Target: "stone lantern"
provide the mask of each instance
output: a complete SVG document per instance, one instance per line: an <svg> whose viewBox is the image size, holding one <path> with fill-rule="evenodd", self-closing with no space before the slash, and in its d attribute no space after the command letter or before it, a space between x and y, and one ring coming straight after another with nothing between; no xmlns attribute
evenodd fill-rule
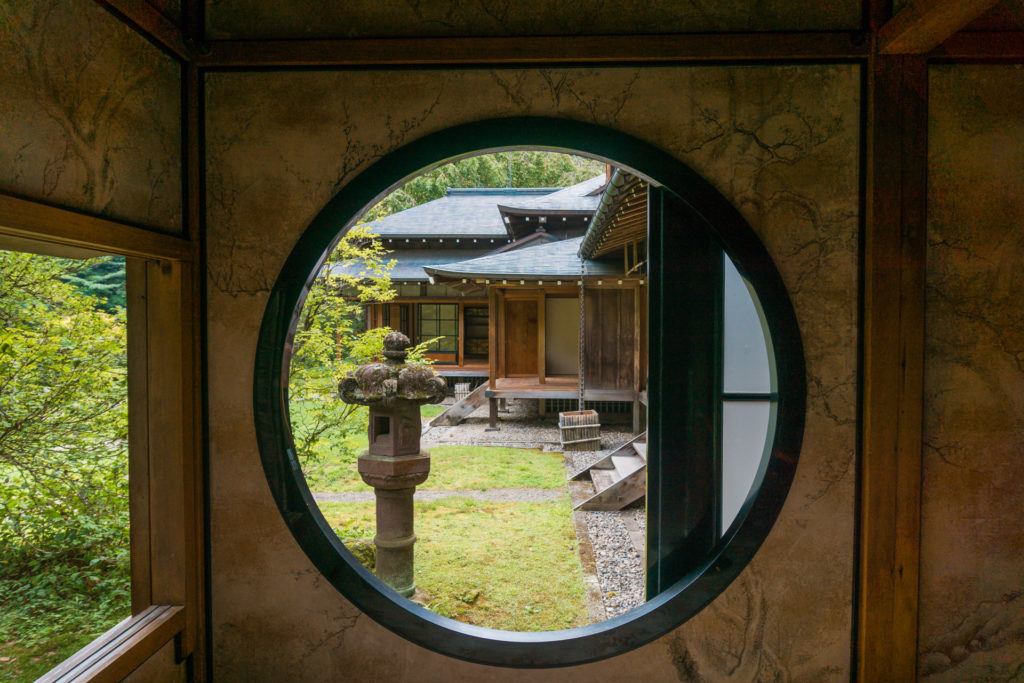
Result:
<svg viewBox="0 0 1024 683"><path fill-rule="evenodd" d="M415 487L426 480L430 469L430 454L420 448L421 423L420 405L430 403L440 403L446 395L446 382L428 366L405 364L410 341L403 333L391 332L384 339L384 362L360 366L341 382L339 389L343 402L369 406L368 451L358 458L358 470L364 482L374 488L376 499L375 574L403 596L410 597L415 592L413 547L415 542L413 500Z"/></svg>

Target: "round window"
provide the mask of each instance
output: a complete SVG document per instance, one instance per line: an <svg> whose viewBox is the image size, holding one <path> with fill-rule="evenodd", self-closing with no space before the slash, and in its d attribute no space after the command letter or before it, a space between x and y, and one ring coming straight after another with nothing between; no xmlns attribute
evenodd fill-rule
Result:
<svg viewBox="0 0 1024 683"><path fill-rule="evenodd" d="M804 360L794 311L773 261L742 217L711 185L673 157L623 133L576 121L520 118L478 122L432 134L386 156L347 184L312 222L290 254L270 296L261 329L255 373L254 404L261 459L276 502L299 545L336 589L381 625L439 653L490 665L529 667L572 665L611 656L649 642L689 619L724 590L752 558L781 510L799 459L805 404Z"/></svg>

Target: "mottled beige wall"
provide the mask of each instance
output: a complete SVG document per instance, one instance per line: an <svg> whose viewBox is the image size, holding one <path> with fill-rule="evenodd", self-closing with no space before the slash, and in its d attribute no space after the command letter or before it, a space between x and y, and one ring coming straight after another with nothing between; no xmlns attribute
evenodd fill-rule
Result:
<svg viewBox="0 0 1024 683"><path fill-rule="evenodd" d="M860 29L861 3L857 0L818 0L810 3L797 0L528 0L390 0L351 0L326 4L315 0L292 0L286 3L268 3L261 0L208 0L207 27L210 38L462 36L616 34L643 34L672 32Z"/></svg>
<svg viewBox="0 0 1024 683"><path fill-rule="evenodd" d="M120 22L92 0L10 0L0 4L0 190L114 218L170 230L181 228L180 70L178 64Z"/></svg>
<svg viewBox="0 0 1024 683"><path fill-rule="evenodd" d="M925 388L926 392L920 633L921 674L943 681L1004 681L1024 678L1024 66L938 66L930 70L929 189Z"/></svg>
<svg viewBox="0 0 1024 683"><path fill-rule="evenodd" d="M857 274L859 80L856 66L564 70L218 73L207 76L208 310L213 641L215 670L221 680L475 680L530 681L621 680L848 680L849 670L853 544ZM295 543L276 509L261 467L252 422L252 372L257 333L268 292L298 235L338 189L375 159L414 138L457 123L519 113L586 120L616 128L659 145L699 170L742 210L772 253L793 296L807 354L809 397L805 444L794 487L779 521L752 565L728 591L686 626L645 648L604 663L548 672L492 670L447 659L400 640L359 613L322 578Z"/></svg>

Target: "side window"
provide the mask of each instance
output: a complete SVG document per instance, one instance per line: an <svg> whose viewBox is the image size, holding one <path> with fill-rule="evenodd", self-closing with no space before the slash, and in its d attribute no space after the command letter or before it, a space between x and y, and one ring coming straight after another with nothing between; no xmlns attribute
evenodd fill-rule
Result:
<svg viewBox="0 0 1024 683"><path fill-rule="evenodd" d="M0 676L7 680L33 680L131 614L129 503L127 331L124 259L119 257L65 258L15 251L0 251L0 476L0 652Z"/></svg>
<svg viewBox="0 0 1024 683"><path fill-rule="evenodd" d="M435 340L428 346L428 351L432 353L453 355L452 362L458 348L458 312L459 306L455 304L419 304L417 318L418 324L417 337L419 341Z"/></svg>

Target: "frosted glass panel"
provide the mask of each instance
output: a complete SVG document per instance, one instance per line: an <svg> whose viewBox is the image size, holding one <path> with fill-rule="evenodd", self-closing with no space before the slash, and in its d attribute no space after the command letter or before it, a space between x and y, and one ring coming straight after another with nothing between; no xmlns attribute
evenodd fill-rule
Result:
<svg viewBox="0 0 1024 683"><path fill-rule="evenodd" d="M734 520L747 497L760 467L767 440L772 405L771 401L725 401L723 405L722 519L723 533Z"/></svg>
<svg viewBox="0 0 1024 683"><path fill-rule="evenodd" d="M771 391L771 386L768 351L759 315L750 293L743 279L729 258L724 256L724 391L728 393L766 393Z"/></svg>

